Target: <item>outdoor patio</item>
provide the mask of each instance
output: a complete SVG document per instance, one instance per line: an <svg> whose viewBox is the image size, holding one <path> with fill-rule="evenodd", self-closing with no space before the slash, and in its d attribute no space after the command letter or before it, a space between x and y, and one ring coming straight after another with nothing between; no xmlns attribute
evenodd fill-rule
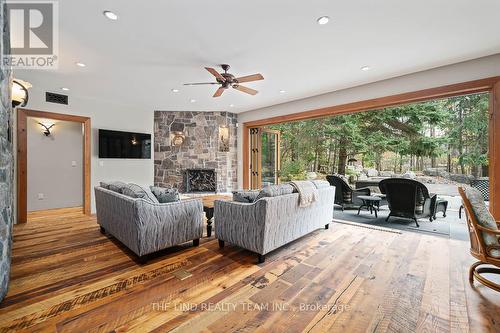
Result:
<svg viewBox="0 0 500 333"><path fill-rule="evenodd" d="M462 210L462 219L459 218L459 209L462 203L456 185L448 184L425 184L431 193L436 193L440 199L444 199L448 201L448 207L446 217L443 217L443 213L438 213L435 220L431 222L427 219L419 219L419 223L420 227L416 227L415 222L409 219L405 219L396 217L391 217L387 223L385 220L389 213L389 209L387 205L381 206L378 212L378 218L365 209L362 209L358 215L358 209L346 209L342 212L341 207L336 207L334 214L334 220L338 223L356 223L365 224L369 227L380 227L398 230L429 234L453 239L468 240L468 234L465 217L465 213Z"/></svg>

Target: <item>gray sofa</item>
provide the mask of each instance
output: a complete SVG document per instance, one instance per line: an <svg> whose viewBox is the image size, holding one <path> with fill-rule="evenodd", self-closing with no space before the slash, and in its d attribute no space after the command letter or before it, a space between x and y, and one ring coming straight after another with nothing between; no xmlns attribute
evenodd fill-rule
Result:
<svg viewBox="0 0 500 333"><path fill-rule="evenodd" d="M97 222L101 228L101 232L108 232L131 250L143 261L147 259L146 255L179 244L189 241L193 241L194 245L198 245L203 232L203 208L201 200L190 200L167 203L155 203L142 198L133 198L102 187L95 187L95 195L97 215Z"/></svg>
<svg viewBox="0 0 500 333"><path fill-rule="evenodd" d="M279 188L270 196L257 198L255 202L250 203L230 201L216 201L214 214L216 239L218 238L220 247L224 247L224 242L228 242L254 252L258 254L259 262L264 262L266 254L319 228L327 228L333 217L335 189L327 183L318 189L318 200L307 207L299 207L299 193L284 194ZM237 197L246 197L246 194L239 193ZM255 192L249 193L249 197L255 196Z"/></svg>

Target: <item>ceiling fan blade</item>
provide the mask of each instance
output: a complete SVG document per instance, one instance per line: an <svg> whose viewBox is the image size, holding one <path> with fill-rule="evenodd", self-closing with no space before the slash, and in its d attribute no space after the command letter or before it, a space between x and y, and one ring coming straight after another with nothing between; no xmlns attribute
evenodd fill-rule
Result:
<svg viewBox="0 0 500 333"><path fill-rule="evenodd" d="M264 78L260 73L259 74L255 74L241 77L235 79L239 82L238 83L250 82L254 81L263 80Z"/></svg>
<svg viewBox="0 0 500 333"><path fill-rule="evenodd" d="M188 83L182 84L186 86L202 85L209 85L220 84L217 82L210 82L208 83Z"/></svg>
<svg viewBox="0 0 500 333"><path fill-rule="evenodd" d="M259 91L250 88L239 85L235 86L233 86L233 88L242 92L252 95L256 95L258 92Z"/></svg>
<svg viewBox="0 0 500 333"><path fill-rule="evenodd" d="M206 67L204 68L208 71L213 75L219 80L223 82L227 81L226 80L218 71L213 68Z"/></svg>
<svg viewBox="0 0 500 333"><path fill-rule="evenodd" d="M226 88L220 87L216 90L216 91L214 95L213 96L213 97L217 97L221 96L225 89Z"/></svg>

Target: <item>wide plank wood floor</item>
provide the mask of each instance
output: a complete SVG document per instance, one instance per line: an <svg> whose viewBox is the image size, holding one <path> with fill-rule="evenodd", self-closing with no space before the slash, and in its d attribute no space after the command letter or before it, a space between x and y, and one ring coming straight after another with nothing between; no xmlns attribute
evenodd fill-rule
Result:
<svg viewBox="0 0 500 333"><path fill-rule="evenodd" d="M100 234L94 217L82 216L80 209L62 209L44 214L32 213L28 224L15 226L11 280L8 295L0 305L0 331L73 332L358 332L500 332L500 294L476 284L473 289L468 283L467 270L473 260L468 253L468 242L414 233L397 233L333 223L329 230L319 230L268 255L265 264L256 265L256 255L228 244L222 251L214 238L204 238L198 248L187 244L162 252L145 265L137 263L134 256L115 240ZM178 273L188 271L192 276L181 280Z"/></svg>

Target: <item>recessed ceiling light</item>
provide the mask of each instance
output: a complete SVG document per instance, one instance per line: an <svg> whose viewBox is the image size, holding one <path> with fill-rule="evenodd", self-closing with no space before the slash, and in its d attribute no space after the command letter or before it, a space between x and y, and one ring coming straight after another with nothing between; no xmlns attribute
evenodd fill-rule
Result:
<svg viewBox="0 0 500 333"><path fill-rule="evenodd" d="M175 88L170 90L174 93L178 93L179 91L179 89L175 89Z"/></svg>
<svg viewBox="0 0 500 333"><path fill-rule="evenodd" d="M360 70L365 71L369 71L371 68L368 66L364 66L360 68L362 69Z"/></svg>
<svg viewBox="0 0 500 333"><path fill-rule="evenodd" d="M81 62L76 62L75 64L79 67L86 67L86 64Z"/></svg>
<svg viewBox="0 0 500 333"><path fill-rule="evenodd" d="M328 23L330 19L328 16L322 16L317 19L317 23L320 25L324 25Z"/></svg>
<svg viewBox="0 0 500 333"><path fill-rule="evenodd" d="M191 99L190 101L191 103L195 103L196 101L196 99Z"/></svg>
<svg viewBox="0 0 500 333"><path fill-rule="evenodd" d="M230 104L229 107L232 107L230 108L234 107L234 104Z"/></svg>
<svg viewBox="0 0 500 333"><path fill-rule="evenodd" d="M103 12L103 15L107 17L109 19L115 21L118 19L118 15L111 11L107 10Z"/></svg>
<svg viewBox="0 0 500 333"><path fill-rule="evenodd" d="M65 91L69 91L70 89L66 87L62 87L61 90Z"/></svg>
<svg viewBox="0 0 500 333"><path fill-rule="evenodd" d="M278 91L282 94L287 92L285 90L282 90Z"/></svg>

